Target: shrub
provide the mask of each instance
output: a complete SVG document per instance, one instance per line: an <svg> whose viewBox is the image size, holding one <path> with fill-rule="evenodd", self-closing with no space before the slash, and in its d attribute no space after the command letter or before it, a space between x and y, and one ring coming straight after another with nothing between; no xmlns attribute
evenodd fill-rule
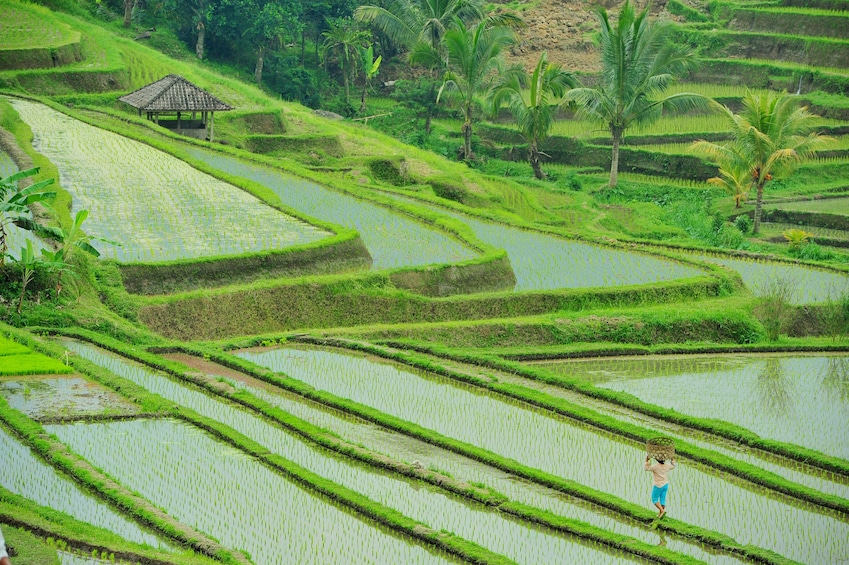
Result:
<svg viewBox="0 0 849 565"><path fill-rule="evenodd" d="M432 188L436 195L442 198L463 203L469 195L467 190L462 183L448 176L440 176L427 179L427 182Z"/></svg>
<svg viewBox="0 0 849 565"><path fill-rule="evenodd" d="M777 341L787 323L792 308L791 301L798 287L798 282L788 277L780 277L776 276L764 282L757 291L762 298L755 310L755 315L761 322L770 341Z"/></svg>
<svg viewBox="0 0 849 565"><path fill-rule="evenodd" d="M311 108L319 108L320 102L318 80L314 71L301 67L285 66L281 65L270 79L271 87L278 91L284 100L295 101Z"/></svg>
<svg viewBox="0 0 849 565"><path fill-rule="evenodd" d="M795 228L791 228L786 230L782 233L783 237L788 241L791 252L797 252L801 249L803 245L807 244L809 237L813 235L801 229Z"/></svg>
<svg viewBox="0 0 849 565"><path fill-rule="evenodd" d="M734 222L734 226L743 234L747 234L751 232L752 226L752 219L747 215L740 215L735 218Z"/></svg>
<svg viewBox="0 0 849 565"><path fill-rule="evenodd" d="M820 322L824 334L831 337L833 341L845 339L849 334L849 282L841 289L831 289L828 299L822 306L819 311Z"/></svg>

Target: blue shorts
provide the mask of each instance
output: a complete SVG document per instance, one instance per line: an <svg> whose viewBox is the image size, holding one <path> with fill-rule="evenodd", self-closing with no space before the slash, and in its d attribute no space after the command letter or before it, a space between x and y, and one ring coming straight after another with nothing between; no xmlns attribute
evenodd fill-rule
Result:
<svg viewBox="0 0 849 565"><path fill-rule="evenodd" d="M653 486L651 495L652 499L652 503L655 504L659 502L662 506L666 506L667 494L669 485L668 483L662 487Z"/></svg>

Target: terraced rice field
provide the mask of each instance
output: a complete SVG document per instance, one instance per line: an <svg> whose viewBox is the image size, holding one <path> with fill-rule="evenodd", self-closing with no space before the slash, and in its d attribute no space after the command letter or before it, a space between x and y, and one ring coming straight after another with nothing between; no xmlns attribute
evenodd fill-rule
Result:
<svg viewBox="0 0 849 565"><path fill-rule="evenodd" d="M849 196L842 198L833 198L791 202L787 202L772 206L769 208L776 208L793 211L815 212L849 216Z"/></svg>
<svg viewBox="0 0 849 565"><path fill-rule="evenodd" d="M55 47L79 38L79 34L72 32L69 26L57 22L43 14L37 14L30 10L21 9L13 6L5 5L0 7L0 51L7 49L17 49Z"/></svg>
<svg viewBox="0 0 849 565"><path fill-rule="evenodd" d="M627 536L655 545L663 543L671 550L717 565L740 563L733 556L709 552L695 543L663 535L652 529L635 523L613 513L551 489L525 481L519 481L505 472L472 459L387 429L353 416L331 410L280 389L263 381L192 356L177 353L165 355L170 359L181 362L214 378L224 380L240 390L245 390L260 399L320 428L328 430L351 443L360 445L398 461L420 461L423 466L446 473L451 477L473 484L485 485L505 495L510 499L562 516L569 517L618 534Z"/></svg>
<svg viewBox="0 0 849 565"><path fill-rule="evenodd" d="M849 357L841 355L826 356L758 355L731 354L719 356L690 356L651 358L608 359L542 364L546 369L561 374L584 379L598 386L630 393L645 401L690 415L723 420L739 425L756 433L762 437L800 445L849 460L849 371ZM849 498L849 486L841 496Z"/></svg>
<svg viewBox="0 0 849 565"><path fill-rule="evenodd" d="M76 451L183 522L213 535L228 547L247 550L257 563L291 562L318 565L328 563L376 563L383 559L399 563L447 563L451 561L365 524L326 501L307 493L250 457L217 442L203 432L179 422L167 420L136 421L47 427ZM149 461L159 461L164 473L149 473L146 468Z"/></svg>
<svg viewBox="0 0 849 565"><path fill-rule="evenodd" d="M849 276L831 272L791 264L743 259L714 255L698 255L699 259L716 263L731 268L739 273L747 287L756 295L761 296L767 293L773 281L785 281L792 287L791 303L796 304L807 304L827 301L831 297L836 296L849 285Z"/></svg>
<svg viewBox="0 0 849 565"><path fill-rule="evenodd" d="M0 486L37 503L65 513L81 521L110 530L128 540L168 550L170 546L158 536L146 531L134 522L119 514L104 503L82 491L76 483L61 475L33 454L30 449L24 446L10 435L4 428L0 426L0 448L3 454L3 471L0 475Z"/></svg>
<svg viewBox="0 0 849 565"><path fill-rule="evenodd" d="M125 415L135 414L139 411L137 406L133 405L114 393L83 378L72 376L58 378L50 377L46 378L10 379L0 381L0 393L6 400L11 408L19 410L34 419L77 418L82 416Z"/></svg>
<svg viewBox="0 0 849 565"><path fill-rule="evenodd" d="M521 406L423 374L366 359L361 356L311 349L286 348L260 352L241 352L240 356L334 394L374 408L383 412L558 476L575 480L587 486L637 504L646 504L647 481L641 467L644 454L642 447L580 427L573 422ZM672 517L729 535L740 542L766 548L798 561L810 563L834 562L848 551L849 524L835 517L783 500L763 489L743 484L696 465L682 462L673 479ZM736 512L734 508L747 508L745 513Z"/></svg>
<svg viewBox="0 0 849 565"><path fill-rule="evenodd" d="M356 229L373 258L372 268L379 269L442 263L453 263L475 258L475 252L444 233L413 220L408 216L360 199L325 188L308 181L212 152L192 148L189 152L193 157L225 172L255 181L271 189L288 206L312 217Z"/></svg>
<svg viewBox="0 0 849 565"><path fill-rule="evenodd" d="M446 210L433 205L420 203L419 204L453 217L468 225L479 239L494 247L506 250L517 281L514 290L518 291L636 285L699 276L702 272L693 267L643 254L577 242L541 233L481 220ZM395 196L399 200L412 201L404 197Z"/></svg>
<svg viewBox="0 0 849 565"><path fill-rule="evenodd" d="M38 103L15 99L10 101L21 117L33 130L35 148L53 162L59 170L61 186L73 195L72 216L78 209L88 209L90 213L85 228L92 235L117 241L121 246L93 242L104 257L124 262L158 262L212 256L233 255L277 249L308 243L329 236L326 232L278 211L244 191L200 172L177 159L143 144L88 125Z"/></svg>
<svg viewBox="0 0 849 565"><path fill-rule="evenodd" d="M176 403L189 407L206 416L228 425L270 449L319 475L399 511L434 528L453 532L495 552L507 556L517 563L559 563L561 559L595 563L622 563L632 561L624 555L606 552L575 539L533 528L487 510L485 506L456 500L431 488L412 484L359 466L346 463L306 444L298 437L268 424L261 419L170 380L146 368L78 342L64 342L68 348L104 367ZM84 448L77 442L70 440L75 451ZM204 525L191 523L217 536ZM60 434L64 441L68 436Z"/></svg>

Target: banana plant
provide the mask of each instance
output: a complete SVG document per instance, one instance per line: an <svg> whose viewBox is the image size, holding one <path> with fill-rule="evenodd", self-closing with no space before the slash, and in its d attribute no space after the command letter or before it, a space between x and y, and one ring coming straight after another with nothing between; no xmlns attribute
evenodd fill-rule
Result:
<svg viewBox="0 0 849 565"><path fill-rule="evenodd" d="M367 48L361 48L360 53L362 65L361 67L364 74L364 80L363 89L361 97L360 114L364 113L366 108L366 101L367 93L371 80L378 74L382 59L382 54L375 59L373 45L369 44Z"/></svg>
<svg viewBox="0 0 849 565"><path fill-rule="evenodd" d="M26 170L17 172L5 178L0 179L0 269L4 266L8 249L7 236L7 229L13 224L22 229L43 233L51 233L52 229L43 227L36 223L29 206L39 202L49 208L46 202L56 197L56 191L47 190L48 186L54 183L54 179L47 179L33 184L26 188L21 188L19 184L20 180L36 175L39 171L38 167Z"/></svg>
<svg viewBox="0 0 849 565"><path fill-rule="evenodd" d="M41 250L41 255L36 255L33 247L32 240L27 239L26 246L21 248L20 260L18 262L22 269L22 275L20 295L17 308L17 312L20 316L27 287L32 281L39 267L40 266L49 272L64 271L68 269L69 265L64 261L61 249L54 252L44 249Z"/></svg>

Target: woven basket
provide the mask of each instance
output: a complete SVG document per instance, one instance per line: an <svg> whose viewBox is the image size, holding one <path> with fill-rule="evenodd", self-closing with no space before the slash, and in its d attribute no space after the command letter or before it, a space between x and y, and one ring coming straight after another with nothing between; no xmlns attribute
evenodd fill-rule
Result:
<svg viewBox="0 0 849 565"><path fill-rule="evenodd" d="M646 441L646 450L648 455L655 460L662 460L666 461L675 456L674 440L667 438L654 438Z"/></svg>

